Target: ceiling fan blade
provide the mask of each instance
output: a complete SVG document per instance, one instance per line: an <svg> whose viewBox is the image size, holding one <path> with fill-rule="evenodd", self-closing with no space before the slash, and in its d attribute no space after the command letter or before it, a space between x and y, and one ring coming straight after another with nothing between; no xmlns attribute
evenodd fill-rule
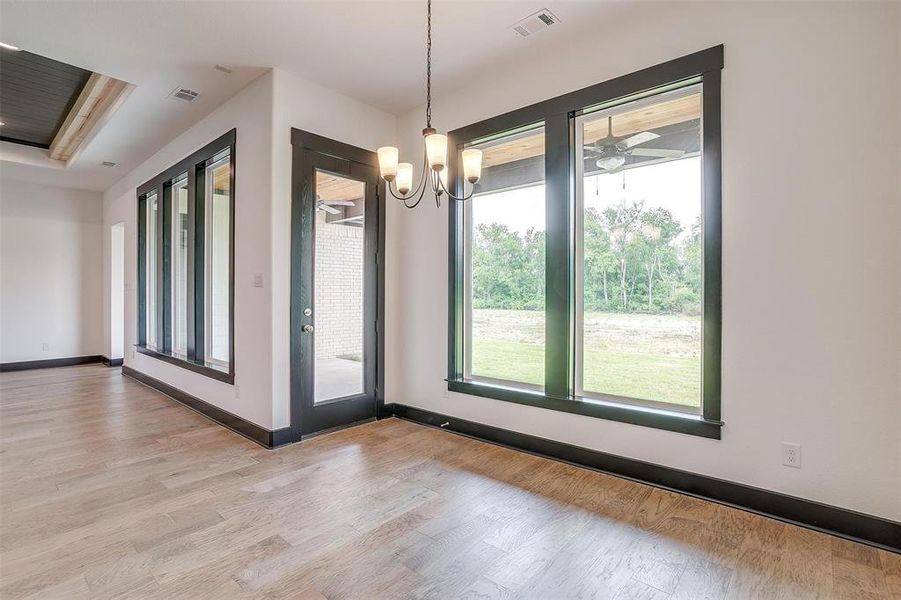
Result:
<svg viewBox="0 0 901 600"><path fill-rule="evenodd" d="M352 207L356 204L352 201L343 201L338 200L334 201L323 201L323 203L329 206L341 206Z"/></svg>
<svg viewBox="0 0 901 600"><path fill-rule="evenodd" d="M659 135L648 131L644 131L623 140L617 143L617 147L624 149L628 149L640 144L659 138Z"/></svg>
<svg viewBox="0 0 901 600"><path fill-rule="evenodd" d="M629 153L633 156L651 157L670 158L677 158L682 157L686 152L682 150L649 148L635 148Z"/></svg>
<svg viewBox="0 0 901 600"><path fill-rule="evenodd" d="M603 157L596 161L596 165L608 172L614 172L624 165L626 161L626 157L618 154L617 156Z"/></svg>
<svg viewBox="0 0 901 600"><path fill-rule="evenodd" d="M320 201L317 206L317 208L326 212L330 214L336 215L337 214L341 214L341 211L329 205L324 202Z"/></svg>

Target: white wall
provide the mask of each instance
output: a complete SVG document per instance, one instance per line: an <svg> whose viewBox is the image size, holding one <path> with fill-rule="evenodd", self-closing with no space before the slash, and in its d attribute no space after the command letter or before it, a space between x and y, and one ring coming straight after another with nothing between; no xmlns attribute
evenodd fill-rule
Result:
<svg viewBox="0 0 901 600"><path fill-rule="evenodd" d="M0 173L0 362L50 359L102 354L101 255L101 197L99 193L32 184L9 179Z"/></svg>
<svg viewBox="0 0 901 600"><path fill-rule="evenodd" d="M109 231L112 224L124 221L126 233L125 279L126 287L124 364L266 428L272 427L270 338L271 314L269 288L254 288L253 273L260 272L268 281L270 260L269 234L271 194L272 74L268 73L257 79L213 112L179 136L107 190L104 194L104 249L110 248ZM233 128L236 128L235 219L235 386L230 385L136 352L132 349L136 341L136 264L136 187ZM104 289L109 289L110 281L107 272ZM110 258L107 254L103 263L109 265ZM106 336L109 341L109 323Z"/></svg>
<svg viewBox="0 0 901 600"><path fill-rule="evenodd" d="M289 352L291 169L290 127L295 127L369 149L395 139L395 117L277 69L267 72L104 192L104 224L107 237L111 223L126 222L126 253L125 364L270 430L290 425L290 371ZM133 351L136 340L136 187L232 128L237 128L235 190L235 385L232 386ZM264 287L253 287L254 274L261 273ZM110 285L108 268L104 288ZM105 239L104 248L110 248L110 240Z"/></svg>
<svg viewBox="0 0 901 600"><path fill-rule="evenodd" d="M435 94L434 124L444 131L724 42L723 84L723 437L718 441L453 393L446 397L447 212L424 203L414 212L393 208L395 247L409 249L389 258L393 310L405 318L393 321L395 361L408 367L390 372L390 400L518 431L807 498L889 518L901 519L901 368L901 271L899 169L901 163L899 93L899 5L891 3L665 3L636 3L607 22L562 24L573 28L569 47L556 53L530 54L526 48L503 72L475 73L470 85L451 94ZM399 120L403 157L420 156L421 107ZM803 444L803 469L781 467L781 441Z"/></svg>

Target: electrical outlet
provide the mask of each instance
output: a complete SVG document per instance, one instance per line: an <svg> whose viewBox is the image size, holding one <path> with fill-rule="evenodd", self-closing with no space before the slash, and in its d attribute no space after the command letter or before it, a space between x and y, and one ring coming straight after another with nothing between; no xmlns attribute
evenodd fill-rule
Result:
<svg viewBox="0 0 901 600"><path fill-rule="evenodd" d="M263 286L263 273L254 273L253 276L253 283L254 287L262 288Z"/></svg>
<svg viewBox="0 0 901 600"><path fill-rule="evenodd" d="M793 443L783 442L783 465L786 466L796 468L801 468L801 445Z"/></svg>
<svg viewBox="0 0 901 600"><path fill-rule="evenodd" d="M44 342L43 344L42 342L42 350L43 352L47 352L50 350L50 346L49 343Z"/></svg>

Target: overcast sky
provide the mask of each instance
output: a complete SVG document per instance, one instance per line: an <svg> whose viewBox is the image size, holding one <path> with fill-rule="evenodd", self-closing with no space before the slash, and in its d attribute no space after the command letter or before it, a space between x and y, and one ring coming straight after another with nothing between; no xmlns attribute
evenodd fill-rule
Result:
<svg viewBox="0 0 901 600"><path fill-rule="evenodd" d="M595 207L600 211L609 206L621 203L624 199L629 202L645 201L649 208L662 207L670 211L683 227L682 237L687 234L700 213L701 207L701 165L699 156L621 171L617 173L586 177L583 189L585 207ZM545 224L544 185L478 196L473 204L473 224L497 222L505 224L511 230L523 233L530 228L544 230Z"/></svg>

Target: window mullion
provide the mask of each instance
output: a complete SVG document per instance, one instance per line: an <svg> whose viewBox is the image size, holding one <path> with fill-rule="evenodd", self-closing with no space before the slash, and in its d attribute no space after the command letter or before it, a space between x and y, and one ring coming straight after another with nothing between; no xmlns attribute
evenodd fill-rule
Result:
<svg viewBox="0 0 901 600"><path fill-rule="evenodd" d="M722 284L721 279L722 253L721 166L721 100L720 96L721 74L719 68L704 73L702 83L702 119L703 203L703 246L704 290L703 294L704 310L703 333L702 413L705 419L717 422L721 421L721 324Z"/></svg>
<svg viewBox="0 0 901 600"><path fill-rule="evenodd" d="M234 304L235 296L234 292L235 278L235 232L236 222L235 218L236 212L235 196L236 190L235 184L236 162L235 146L230 146L229 162L229 287L229 315L228 324L229 346L229 373L234 376L235 334Z"/></svg>
<svg viewBox="0 0 901 600"><path fill-rule="evenodd" d="M448 299L449 314L448 325L449 340L448 349L448 380L462 380L464 371L464 303L464 236L463 229L466 225L464 215L464 203L448 200L449 222L448 250L449 254ZM463 191L463 177L458 168L458 156L461 148L457 147L455 140L449 136L449 147L454 149L448 156L448 169L451 184L455 194L462 197Z"/></svg>
<svg viewBox="0 0 901 600"><path fill-rule="evenodd" d="M548 117L545 122L546 241L545 330L545 393L550 397L565 398L571 396L572 362L571 310L572 292L572 223L570 157L572 144L570 120L567 113L557 113Z"/></svg>
<svg viewBox="0 0 901 600"><path fill-rule="evenodd" d="M147 275L146 252L146 222L147 200L146 195L139 196L138 204L137 219L137 294L138 309L137 330L137 344L142 346L146 345L146 281Z"/></svg>

